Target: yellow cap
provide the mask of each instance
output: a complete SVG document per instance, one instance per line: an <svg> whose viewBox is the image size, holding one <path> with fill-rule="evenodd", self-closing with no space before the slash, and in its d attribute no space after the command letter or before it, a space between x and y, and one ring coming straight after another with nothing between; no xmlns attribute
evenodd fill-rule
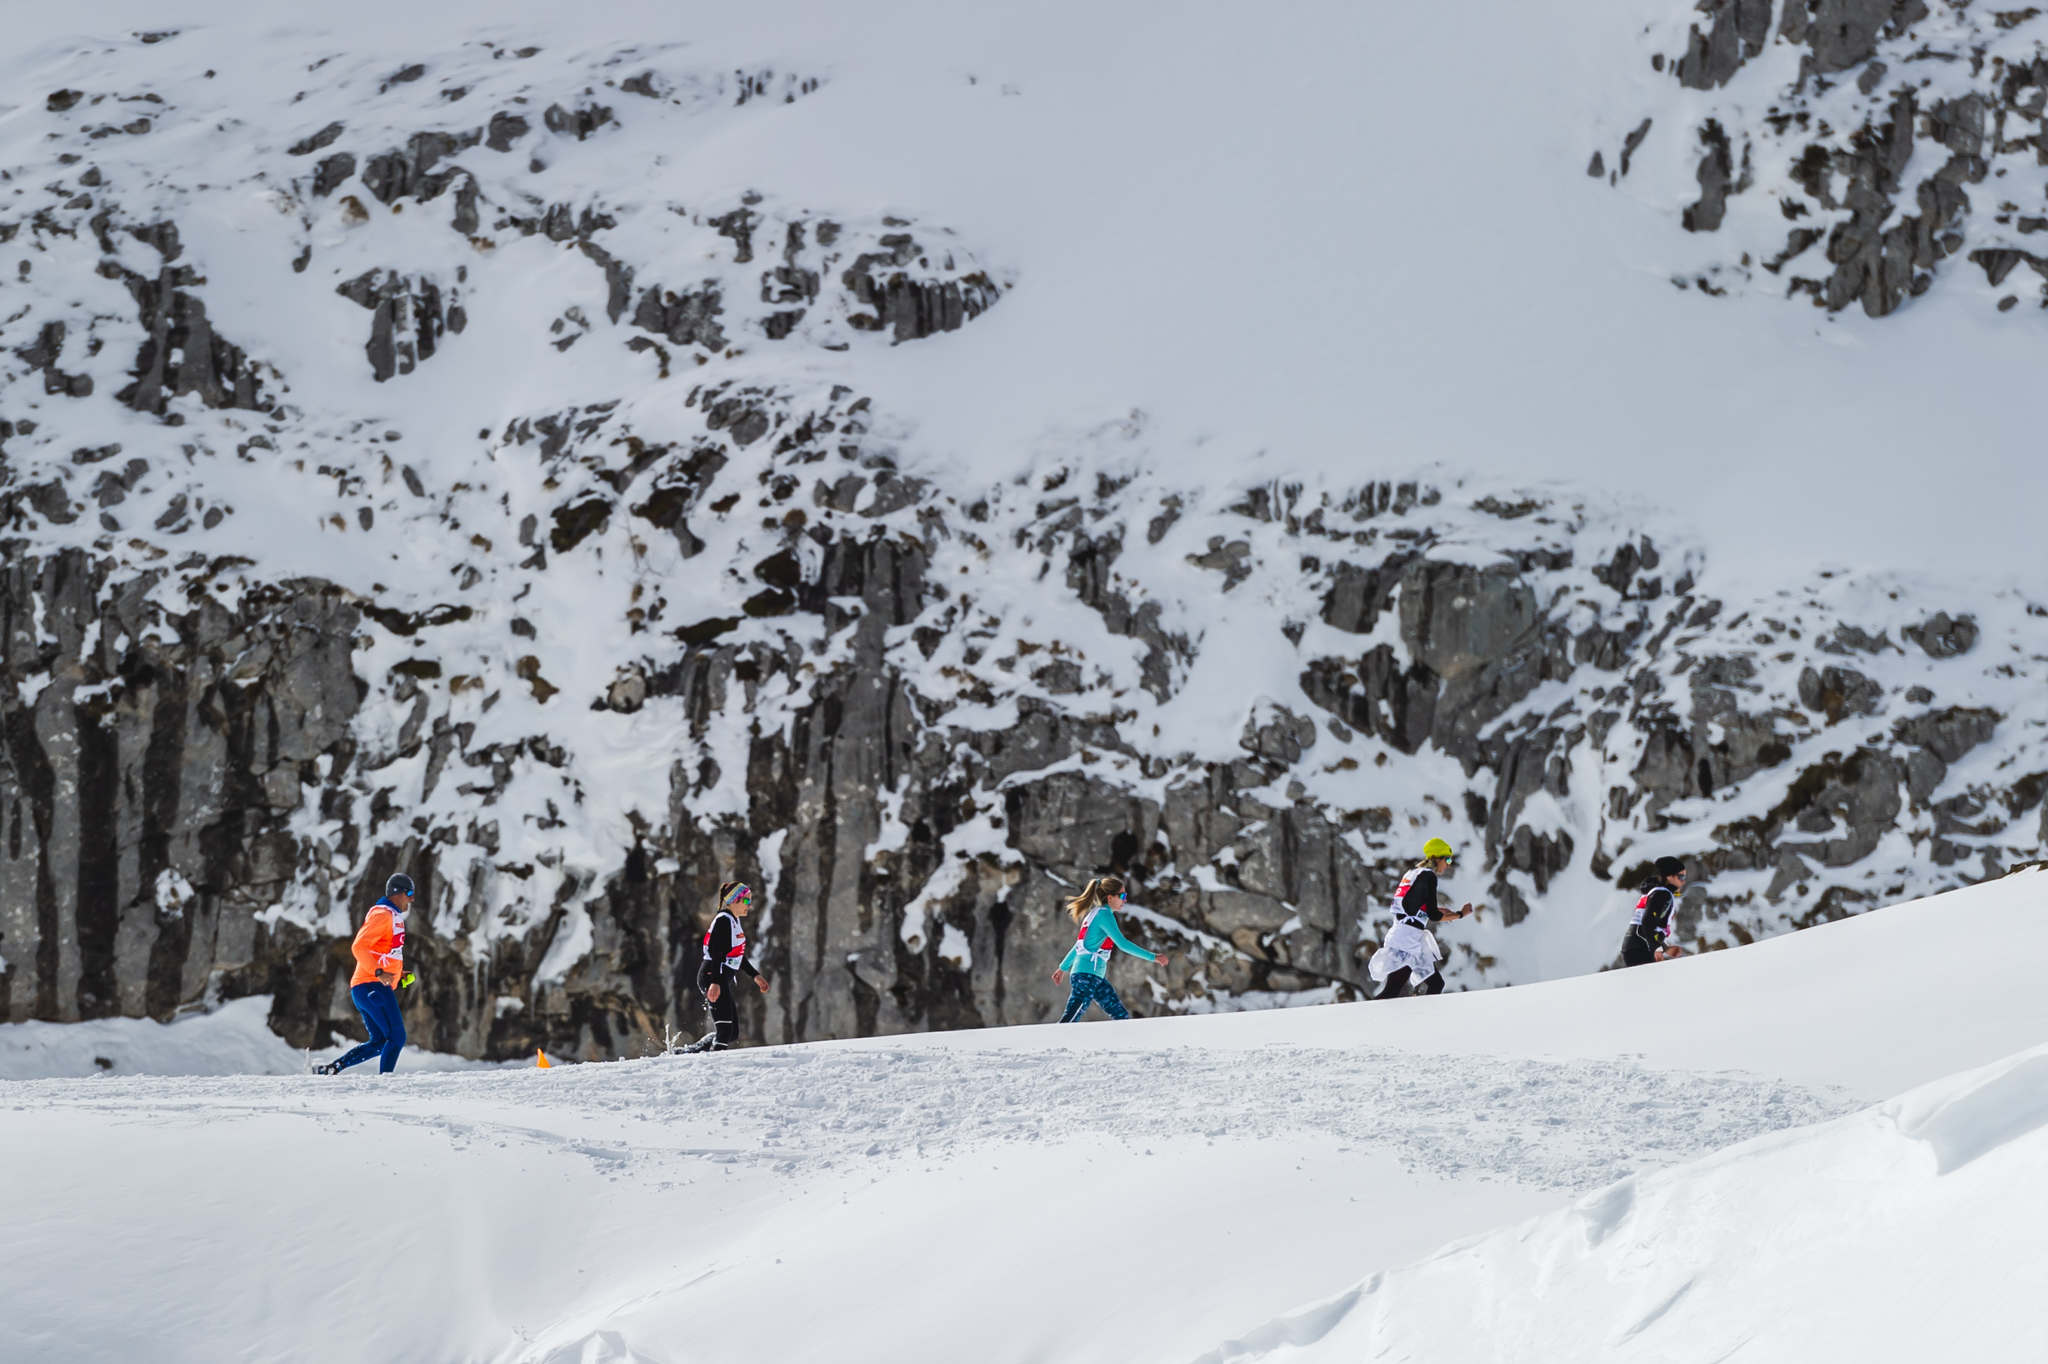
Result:
<svg viewBox="0 0 2048 1364"><path fill-rule="evenodd" d="M1450 844L1441 838L1432 838L1426 842L1423 852L1426 859L1451 858L1455 856L1454 851Z"/></svg>

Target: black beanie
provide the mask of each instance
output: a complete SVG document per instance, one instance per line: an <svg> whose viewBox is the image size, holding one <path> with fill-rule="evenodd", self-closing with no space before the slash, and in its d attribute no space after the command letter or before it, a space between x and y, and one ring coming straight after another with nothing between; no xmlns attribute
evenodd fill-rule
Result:
<svg viewBox="0 0 2048 1364"><path fill-rule="evenodd" d="M1686 868L1682 860L1668 855L1657 859L1655 865L1655 874L1660 879L1683 873Z"/></svg>

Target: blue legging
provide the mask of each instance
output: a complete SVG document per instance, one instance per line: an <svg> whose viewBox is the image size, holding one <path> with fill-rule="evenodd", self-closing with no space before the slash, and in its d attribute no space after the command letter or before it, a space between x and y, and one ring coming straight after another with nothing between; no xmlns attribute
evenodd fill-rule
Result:
<svg viewBox="0 0 2048 1364"><path fill-rule="evenodd" d="M1097 1004L1113 1019L1123 1020L1131 1018L1129 1012L1105 978L1096 974L1078 972L1072 975L1070 996L1064 1013L1058 1022L1065 1023L1078 1021L1091 1003Z"/></svg>
<svg viewBox="0 0 2048 1364"><path fill-rule="evenodd" d="M392 1072L406 1039L395 991L378 981L351 987L351 998L368 1031L368 1040L346 1053L335 1063L338 1069L345 1069L381 1054L380 1073Z"/></svg>

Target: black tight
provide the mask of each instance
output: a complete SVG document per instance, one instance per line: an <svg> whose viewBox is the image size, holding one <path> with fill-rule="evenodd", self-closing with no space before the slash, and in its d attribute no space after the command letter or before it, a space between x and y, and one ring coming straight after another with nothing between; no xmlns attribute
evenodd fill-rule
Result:
<svg viewBox="0 0 2048 1364"><path fill-rule="evenodd" d="M719 972L712 981L720 987L719 997L715 1002L707 1000L707 1011L717 1038L716 1045L721 1048L737 1045L739 1034L737 1006L737 989L740 978L736 972Z"/></svg>
<svg viewBox="0 0 2048 1364"><path fill-rule="evenodd" d="M1380 1001L1407 993L1412 974L1409 967L1400 967L1390 973L1381 992L1373 998ZM1445 987L1445 981L1440 971L1435 971L1416 987L1413 992L1425 995L1435 995L1441 993Z"/></svg>

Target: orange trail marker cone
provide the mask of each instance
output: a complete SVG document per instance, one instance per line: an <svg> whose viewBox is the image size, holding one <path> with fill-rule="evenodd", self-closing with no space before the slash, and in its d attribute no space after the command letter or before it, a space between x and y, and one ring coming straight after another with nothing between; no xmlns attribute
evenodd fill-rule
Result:
<svg viewBox="0 0 2048 1364"><path fill-rule="evenodd" d="M546 1056L544 1051L537 1049L537 1068L552 1068L552 1065Z"/></svg>

